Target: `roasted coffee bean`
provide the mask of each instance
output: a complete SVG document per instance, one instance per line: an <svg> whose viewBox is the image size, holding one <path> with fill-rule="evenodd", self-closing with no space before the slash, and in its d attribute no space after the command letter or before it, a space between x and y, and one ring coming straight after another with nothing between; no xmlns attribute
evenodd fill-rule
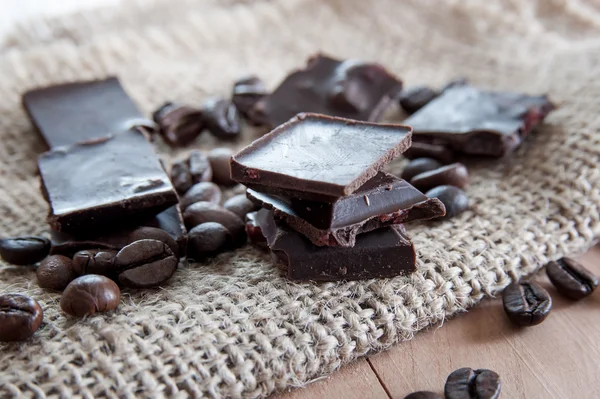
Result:
<svg viewBox="0 0 600 399"><path fill-rule="evenodd" d="M400 105L407 113L411 114L417 111L426 105L440 94L437 91L431 88L423 86L419 86L403 90L399 98Z"/></svg>
<svg viewBox="0 0 600 399"><path fill-rule="evenodd" d="M2 294L0 297L0 342L22 341L32 336L42 323L43 317L43 312L38 302L33 299L21 294Z"/></svg>
<svg viewBox="0 0 600 399"><path fill-rule="evenodd" d="M517 283L515 282L506 287L502 295L504 309L511 322L519 326L533 326L539 324L544 321L550 312L552 305L552 299L549 293L541 286L533 282L523 282Z"/></svg>
<svg viewBox="0 0 600 399"><path fill-rule="evenodd" d="M443 203L446 209L446 215L436 220L443 220L455 217L465 211L469 208L469 199L465 192L461 189L453 186L438 186L426 192L425 195L430 198L437 198Z"/></svg>
<svg viewBox="0 0 600 399"><path fill-rule="evenodd" d="M173 237L164 230L158 228L142 226L130 232L127 236L127 244L133 243L133 242L146 239L150 239L160 241L168 245L171 250L175 255L175 256L179 256L179 248L178 244Z"/></svg>
<svg viewBox="0 0 600 399"><path fill-rule="evenodd" d="M401 176L402 179L409 181L415 176L419 174L440 168L444 165L432 158L416 158L407 164L402 173Z"/></svg>
<svg viewBox="0 0 600 399"><path fill-rule="evenodd" d="M220 203L222 195L220 188L215 184L211 182L202 182L196 184L189 189L183 196L180 200L180 206L183 211L188 207L194 203L199 202L209 202L217 204Z"/></svg>
<svg viewBox="0 0 600 399"><path fill-rule="evenodd" d="M147 288L157 286L167 281L173 275L177 268L178 263L178 259L168 245L161 241L147 239L143 239L132 243L126 246L118 252L115 258L115 265L118 271L118 279L124 286L134 288Z"/></svg>
<svg viewBox="0 0 600 399"><path fill-rule="evenodd" d="M260 248L264 249L268 249L267 241L263 234L261 229L256 220L257 212L252 212L247 214L245 219L246 223L245 229L249 241L254 245Z"/></svg>
<svg viewBox="0 0 600 399"><path fill-rule="evenodd" d="M205 127L205 123L201 110L191 107L170 103L166 103L153 113L153 119L159 126L161 135L168 144L175 147L179 147L187 145L197 138L201 134Z"/></svg>
<svg viewBox="0 0 600 399"><path fill-rule="evenodd" d="M239 80L234 83L232 95L232 101L237 108L244 117L247 117L248 113L255 103L268 94L264 84L257 76L251 76Z"/></svg>
<svg viewBox="0 0 600 399"><path fill-rule="evenodd" d="M205 154L198 150L195 150L190 152L187 162L189 166L189 170L192 179L192 183L195 184L202 182L210 182L212 179L212 169L208 158Z"/></svg>
<svg viewBox="0 0 600 399"><path fill-rule="evenodd" d="M77 317L81 317L114 310L118 307L120 300L120 290L116 283L110 279L104 276L90 274L79 277L74 280L67 286L62 295L60 302L61 309L68 314Z"/></svg>
<svg viewBox="0 0 600 399"><path fill-rule="evenodd" d="M229 210L239 216L243 221L248 213L255 211L260 208L247 198L245 194L241 194L232 197L226 201L223 205L224 208Z"/></svg>
<svg viewBox="0 0 600 399"><path fill-rule="evenodd" d="M188 233L188 256L198 261L208 257L213 256L219 253L234 247L232 233L221 224L213 222L207 222L199 225L191 229Z"/></svg>
<svg viewBox="0 0 600 399"><path fill-rule="evenodd" d="M212 150L207 154L213 173L213 182L220 185L233 186L237 184L236 182L231 179L230 160L233 154L233 151L227 148L217 148Z"/></svg>
<svg viewBox="0 0 600 399"><path fill-rule="evenodd" d="M437 169L421 173L413 177L410 181L411 184L418 189L424 192L432 188L444 185L451 185L459 188L463 188L467 186L469 181L469 176L467 168L462 163L455 163Z"/></svg>
<svg viewBox="0 0 600 399"><path fill-rule="evenodd" d="M40 264L36 272L39 285L43 288L58 290L62 290L76 277L73 269L72 260L66 256L58 255L51 255L44 259Z"/></svg>
<svg viewBox="0 0 600 399"><path fill-rule="evenodd" d="M106 249L98 249L94 250L83 250L76 253L73 258L73 271L78 276L89 274L93 274L105 276L111 278L116 278L116 269L114 265L114 260L118 251Z"/></svg>
<svg viewBox="0 0 600 399"><path fill-rule="evenodd" d="M442 87L440 91L443 92L449 89L460 86L465 86L469 84L468 79L465 77L459 77L450 81L444 86Z"/></svg>
<svg viewBox="0 0 600 399"><path fill-rule="evenodd" d="M599 283L598 277L591 272L578 262L570 258L564 257L556 261L549 262L546 266L546 270L548 277L559 293L571 299L578 300L588 296L595 290Z"/></svg>
<svg viewBox="0 0 600 399"><path fill-rule="evenodd" d="M24 236L20 237L16 237L0 239L0 257L9 263L16 265L28 265L36 263L45 258L49 253L51 245L49 240L43 237L33 236Z"/></svg>
<svg viewBox="0 0 600 399"><path fill-rule="evenodd" d="M227 140L236 139L240 136L241 130L241 120L239 111L233 103L225 99L211 99L206 102L203 107L204 119L209 132L218 138Z"/></svg>
<svg viewBox="0 0 600 399"><path fill-rule="evenodd" d="M188 207L184 212L183 216L187 228L190 229L203 223L212 222L220 223L222 225L231 232L232 235L236 244L241 244L246 241L245 226L241 218L232 212L216 204L205 202L196 202Z"/></svg>
<svg viewBox="0 0 600 399"><path fill-rule="evenodd" d="M499 375L493 371L485 369L474 370L470 368L462 368L455 371L448 376L444 389L445 399L495 399L499 397L501 388L501 383Z"/></svg>
<svg viewBox="0 0 600 399"><path fill-rule="evenodd" d="M193 185L192 176L189 169L187 162L183 161L172 164L170 172L170 179L172 184L176 191L180 194L184 194Z"/></svg>
<svg viewBox="0 0 600 399"><path fill-rule="evenodd" d="M403 399L444 399L443 396L437 393L429 391L419 391L410 394Z"/></svg>
<svg viewBox="0 0 600 399"><path fill-rule="evenodd" d="M413 141L411 147L406 150L402 155L407 159L428 158L432 158L437 160L443 164L448 164L452 163L454 159L454 155L453 151L443 145L426 143L417 142Z"/></svg>

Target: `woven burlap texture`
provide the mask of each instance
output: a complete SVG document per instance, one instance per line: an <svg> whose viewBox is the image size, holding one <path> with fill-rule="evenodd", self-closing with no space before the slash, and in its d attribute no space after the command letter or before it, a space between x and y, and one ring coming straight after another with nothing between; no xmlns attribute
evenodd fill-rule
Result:
<svg viewBox="0 0 600 399"><path fill-rule="evenodd" d="M471 161L472 183L468 191L474 207L454 220L412 226L409 230L418 251L418 271L410 276L384 280L317 284L288 282L271 263L268 255L249 247L223 255L208 264L192 264L181 268L170 282L159 290L125 291L118 311L77 321L64 316L59 307L60 294L38 288L32 269L0 265L0 292L21 292L38 299L44 310L44 323L34 337L24 343L0 344L0 397L258 397L326 375L349 361L411 338L414 333L496 294L513 279L533 272L550 259L586 250L600 233L599 194L600 115L596 104L600 95L600 3L558 0L452 1L393 0L181 1L158 0L23 25L6 42L0 56L0 235L47 233L45 218L47 207L40 194L35 161L43 147L19 105L22 91L47 84L117 75L145 113L168 99L196 104L211 95L228 95L233 79L252 72L260 75L272 88L290 70L303 65L309 55L320 50L335 56L380 61L410 84L439 85L456 76L467 76L474 84L489 88L548 94L561 106L516 154L500 161ZM205 149L217 143L205 134L197 143ZM161 145L159 149L166 159L177 154ZM390 119L401 120L400 112L391 112ZM397 161L390 169L398 173L402 165Z"/></svg>

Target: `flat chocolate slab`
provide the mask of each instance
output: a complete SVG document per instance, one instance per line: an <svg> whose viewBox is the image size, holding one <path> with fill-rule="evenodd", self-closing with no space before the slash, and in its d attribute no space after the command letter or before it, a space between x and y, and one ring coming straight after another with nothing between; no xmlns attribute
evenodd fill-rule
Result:
<svg viewBox="0 0 600 399"><path fill-rule="evenodd" d="M53 150L41 155L38 160L39 169L42 180L42 188L50 205L49 223L53 230L75 233L92 229L113 229L125 219L131 222L152 216L176 204L178 200L176 193L154 152L153 148L139 129L133 129L120 134Z"/></svg>
<svg viewBox="0 0 600 399"><path fill-rule="evenodd" d="M271 211L262 208L257 215L257 221L279 266L286 270L287 277L293 280L305 280L326 281L351 280L392 277L403 274L410 273L416 270L415 264L416 260L413 244L406 235L401 225L386 227L369 232L358 236L354 247L350 248L338 247L319 247L314 245L305 237L301 234L283 226L277 225Z"/></svg>
<svg viewBox="0 0 600 399"><path fill-rule="evenodd" d="M357 60L340 61L318 53L309 59L306 68L292 73L270 94L258 101L251 109L248 116L253 123L273 128L287 121L299 113L311 112L365 121L378 121L386 109L401 92L402 82L390 73L381 65Z"/></svg>
<svg viewBox="0 0 600 399"><path fill-rule="evenodd" d="M555 108L547 96L532 96L516 93L484 91L467 85L448 88L442 94L403 122L413 128L413 141L418 142L428 142L451 146L453 150L467 154L500 157L511 152L520 145L524 137L533 129L542 122L549 112Z"/></svg>
<svg viewBox="0 0 600 399"><path fill-rule="evenodd" d="M361 122L315 114L301 114L252 143L233 156L231 160L231 177L241 183L275 187L328 196L341 196L350 194L376 175L379 170L409 147L411 143L411 129L401 125L387 125Z"/></svg>
<svg viewBox="0 0 600 399"><path fill-rule="evenodd" d="M272 210L276 219L284 220L285 224L306 236L316 246L334 246L353 247L359 234L390 225L445 216L445 206L437 199L430 199L404 180L389 174L380 172L351 195L342 197L334 203L325 203L271 195L248 189L247 194L249 199L267 209Z"/></svg>
<svg viewBox="0 0 600 399"><path fill-rule="evenodd" d="M64 84L37 89L26 92L23 96L23 104L30 118L50 148L67 145L125 131L135 126L151 126L155 124L143 116L121 85L117 78L112 77L104 80L80 82Z"/></svg>

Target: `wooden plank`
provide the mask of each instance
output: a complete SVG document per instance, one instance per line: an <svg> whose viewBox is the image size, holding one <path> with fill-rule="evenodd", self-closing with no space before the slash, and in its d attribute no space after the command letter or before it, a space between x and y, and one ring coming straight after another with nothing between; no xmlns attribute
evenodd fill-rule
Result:
<svg viewBox="0 0 600 399"><path fill-rule="evenodd" d="M366 359L360 359L342 368L342 369L332 376L326 378L309 385L305 388L293 389L272 397L272 399L284 399L319 398L336 399L334 398L353 399L389 399L389 398Z"/></svg>

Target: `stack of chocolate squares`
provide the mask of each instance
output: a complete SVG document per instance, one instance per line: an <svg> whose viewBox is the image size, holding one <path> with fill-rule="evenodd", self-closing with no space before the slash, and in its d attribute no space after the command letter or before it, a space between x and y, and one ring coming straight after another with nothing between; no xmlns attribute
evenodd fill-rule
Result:
<svg viewBox="0 0 600 399"><path fill-rule="evenodd" d="M327 281L390 277L415 271L415 253L413 245L404 228L402 223L439 217L445 214L444 206L439 200L428 198L404 180L380 170L411 146L411 128L405 126L378 124L314 114L300 114L251 144L231 158L231 178L249 187L246 196L264 208L253 216L279 266L285 269L289 279Z"/></svg>

